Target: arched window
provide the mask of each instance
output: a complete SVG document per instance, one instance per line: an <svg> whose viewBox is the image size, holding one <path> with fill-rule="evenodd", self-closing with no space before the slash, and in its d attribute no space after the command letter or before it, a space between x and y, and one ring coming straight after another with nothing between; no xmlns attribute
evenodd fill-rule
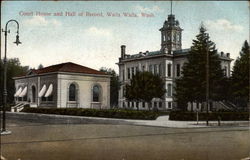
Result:
<svg viewBox="0 0 250 160"><path fill-rule="evenodd" d="M69 89L69 101L76 101L76 85L74 84L70 84Z"/></svg>
<svg viewBox="0 0 250 160"><path fill-rule="evenodd" d="M93 102L100 102L101 89L100 86L96 85L94 85L93 88Z"/></svg>

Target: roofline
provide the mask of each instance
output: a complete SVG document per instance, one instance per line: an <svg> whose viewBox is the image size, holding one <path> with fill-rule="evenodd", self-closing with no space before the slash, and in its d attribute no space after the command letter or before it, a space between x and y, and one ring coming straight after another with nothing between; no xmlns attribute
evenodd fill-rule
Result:
<svg viewBox="0 0 250 160"><path fill-rule="evenodd" d="M14 77L11 79L17 80L15 79L20 79L29 78L43 76L57 74L63 74L72 75L87 76L103 77L109 78L113 76L106 74L105 75L99 74L88 74L84 73L68 72L50 72L48 73L44 73L31 75L27 75L18 77Z"/></svg>
<svg viewBox="0 0 250 160"><path fill-rule="evenodd" d="M168 54L157 54L159 55L154 55L139 57L129 59L125 59L120 62L116 63L119 64L122 62L127 62L139 60L143 60L148 59L162 57L171 57L172 59L173 55L168 55L170 54L166 55Z"/></svg>
<svg viewBox="0 0 250 160"><path fill-rule="evenodd" d="M124 59L117 63L115 64L119 65L122 64L126 62L138 61L143 60L154 58L165 57L169 57L174 59L177 58L186 56L190 53L189 52L185 52L182 54L164 54L152 55L139 57ZM220 60L231 61L235 60L229 57L222 57L218 54Z"/></svg>

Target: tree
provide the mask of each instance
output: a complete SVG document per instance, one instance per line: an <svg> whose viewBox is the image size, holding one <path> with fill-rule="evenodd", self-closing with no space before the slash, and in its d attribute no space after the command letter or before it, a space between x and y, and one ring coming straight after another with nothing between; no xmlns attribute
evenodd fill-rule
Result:
<svg viewBox="0 0 250 160"><path fill-rule="evenodd" d="M41 64L39 64L38 69L41 69L45 67Z"/></svg>
<svg viewBox="0 0 250 160"><path fill-rule="evenodd" d="M110 88L110 103L111 107L119 106L118 105L118 93L120 88L120 84L118 75L116 74L115 70L114 70L110 68L107 68L103 67L99 70L106 73L110 75L111 75Z"/></svg>
<svg viewBox="0 0 250 160"><path fill-rule="evenodd" d="M166 92L164 85L165 85L164 81L163 80L160 76L152 74L151 72L137 72L132 78L129 85L128 83L125 88L125 96L127 100L132 101L142 101L147 102L149 106L149 111L151 107L151 102L153 98L162 98ZM139 107L136 108L139 110Z"/></svg>
<svg viewBox="0 0 250 160"><path fill-rule="evenodd" d="M232 76L232 95L234 98L234 102L235 102L237 106L243 107L247 107L247 103L249 94L249 68L250 70L249 63L249 45L247 41L245 41L242 48L240 52L240 56L236 59L233 69Z"/></svg>
<svg viewBox="0 0 250 160"><path fill-rule="evenodd" d="M205 27L202 25L199 33L193 41L190 52L187 58L188 60L184 65L182 69L182 74L183 76L176 80L176 84L174 97L178 104L181 109L186 110L187 102L194 102L201 103L206 100L206 74L207 52L209 56L209 99L211 100L218 101L222 99L222 93L221 93L223 86L223 82L225 78L223 74L223 70L221 68L219 57L214 43L210 40L209 35L206 31Z"/></svg>
<svg viewBox="0 0 250 160"><path fill-rule="evenodd" d="M29 69L29 67L27 66L21 66L21 64L18 58L12 58L7 60L7 94L7 103L13 103L14 100L15 88L13 77L24 75L26 74ZM4 70L3 66L3 62L1 60L0 65L0 71L1 75L0 82L0 88L1 92L0 97L0 106L3 101L3 70Z"/></svg>

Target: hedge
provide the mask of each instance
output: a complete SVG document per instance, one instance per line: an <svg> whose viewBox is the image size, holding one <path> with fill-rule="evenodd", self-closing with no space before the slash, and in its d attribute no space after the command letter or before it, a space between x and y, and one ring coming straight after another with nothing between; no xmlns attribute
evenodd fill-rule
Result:
<svg viewBox="0 0 250 160"><path fill-rule="evenodd" d="M48 114L67 115L80 116L99 117L112 118L131 119L137 119L150 120L154 120L159 116L163 115L167 115L170 113L166 112L162 112L146 111L129 110L119 109L93 109L73 108L34 108L26 107L20 112L37 113Z"/></svg>
<svg viewBox="0 0 250 160"><path fill-rule="evenodd" d="M213 120L218 120L220 116L220 120L227 121L232 121L237 120L241 121L245 120L245 121L249 120L249 113L247 112L213 112L208 114L208 118L210 121ZM169 120L190 121L196 121L197 119L197 113L195 112L190 112L172 111L174 112L170 112L169 116ZM203 121L207 119L207 113L203 112L198 114L199 120Z"/></svg>

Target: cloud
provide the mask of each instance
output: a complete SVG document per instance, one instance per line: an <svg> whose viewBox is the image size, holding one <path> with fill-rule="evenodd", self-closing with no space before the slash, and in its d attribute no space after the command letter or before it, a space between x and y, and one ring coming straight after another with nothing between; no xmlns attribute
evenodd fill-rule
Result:
<svg viewBox="0 0 250 160"><path fill-rule="evenodd" d="M156 12L161 12L164 10L162 9L158 6L156 5L150 8L149 7L145 7L138 5L134 7L136 8L135 9L140 11L143 12L151 12L149 13Z"/></svg>
<svg viewBox="0 0 250 160"><path fill-rule="evenodd" d="M205 21L205 26L209 27L208 28L217 30L222 31L236 31L240 32L244 29L243 26L235 24L234 24L228 20L224 19L218 19L214 21L210 20Z"/></svg>
<svg viewBox="0 0 250 160"><path fill-rule="evenodd" d="M61 25L61 21L60 23L59 21L55 19L50 19L52 20L45 19L45 17L39 16L33 16L32 18L24 20L23 22L25 25L32 26L48 26L50 25L55 26L59 26Z"/></svg>
<svg viewBox="0 0 250 160"><path fill-rule="evenodd" d="M108 37L112 35L112 32L110 30L101 28L98 28L94 26L93 26L89 28L84 31L86 34L89 34L93 36L103 36Z"/></svg>

